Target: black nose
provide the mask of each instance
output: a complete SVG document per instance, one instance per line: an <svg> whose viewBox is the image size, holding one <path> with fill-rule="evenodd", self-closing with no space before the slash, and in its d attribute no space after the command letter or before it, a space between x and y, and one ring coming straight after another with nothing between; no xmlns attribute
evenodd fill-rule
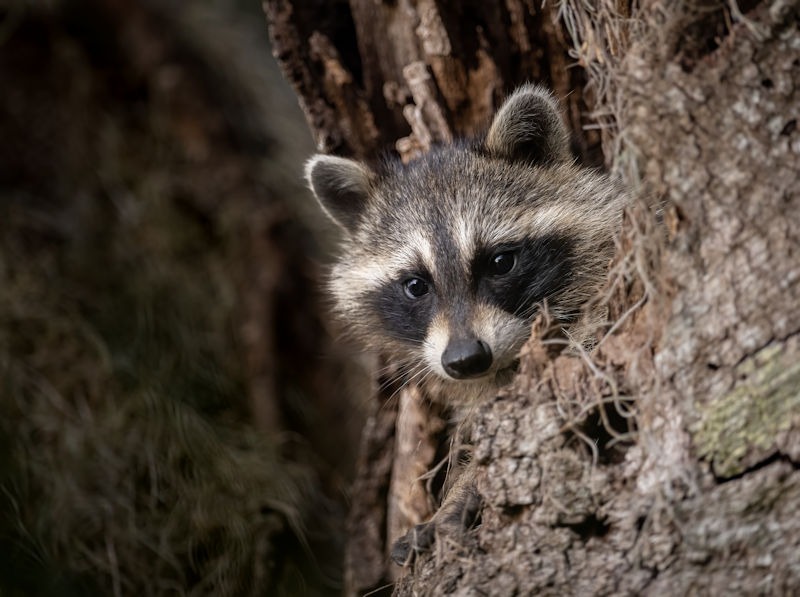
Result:
<svg viewBox="0 0 800 597"><path fill-rule="evenodd" d="M461 379L478 376L488 370L492 363L492 354L488 345L484 341L473 339L465 340L451 340L441 357L442 366L451 377Z"/></svg>

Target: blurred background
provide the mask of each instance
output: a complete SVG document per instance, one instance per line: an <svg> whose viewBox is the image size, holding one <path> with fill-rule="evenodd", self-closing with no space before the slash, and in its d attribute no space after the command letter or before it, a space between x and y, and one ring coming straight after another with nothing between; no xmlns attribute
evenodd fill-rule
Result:
<svg viewBox="0 0 800 597"><path fill-rule="evenodd" d="M0 585L0 595L339 595L345 495L369 386L366 368L330 327L321 281L335 237L302 184L302 163L315 149L294 95L282 79L271 56L263 13L256 0L0 0Z"/></svg>

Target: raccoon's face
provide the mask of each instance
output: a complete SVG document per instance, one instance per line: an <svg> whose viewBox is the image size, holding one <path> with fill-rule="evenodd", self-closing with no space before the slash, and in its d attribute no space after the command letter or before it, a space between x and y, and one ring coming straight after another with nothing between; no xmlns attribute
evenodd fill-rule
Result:
<svg viewBox="0 0 800 597"><path fill-rule="evenodd" d="M551 96L538 88L522 87L501 107L483 144L450 146L436 150L405 166L393 160L375 172L359 162L328 156L314 156L307 166L307 179L326 212L345 229L344 250L331 272L330 285L338 313L357 337L370 347L386 353L415 374L465 386L492 387L510 380L519 350L530 335L531 322L544 301L551 316L564 324L572 320L604 274L621 214L621 193L603 176L575 167L569 158L566 133Z"/></svg>

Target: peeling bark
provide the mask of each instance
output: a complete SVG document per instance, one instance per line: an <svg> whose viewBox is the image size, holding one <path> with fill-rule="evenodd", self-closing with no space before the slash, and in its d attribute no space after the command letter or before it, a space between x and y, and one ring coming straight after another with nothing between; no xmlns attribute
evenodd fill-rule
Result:
<svg viewBox="0 0 800 597"><path fill-rule="evenodd" d="M461 2L351 0L347 2L292 2L288 0L266 0L264 4L275 56L296 91L321 151L372 159L377 151L388 149L402 153L430 146L420 125L433 132L432 141L446 140L451 132L462 137L481 133L501 99L516 86L528 80L547 82L566 103L568 119L577 133L575 143L585 161L597 163L599 140L597 131L582 131L587 112L583 94L583 75L580 69L568 69L567 41L553 7L522 0L508 0L502 4L475 1Z"/></svg>

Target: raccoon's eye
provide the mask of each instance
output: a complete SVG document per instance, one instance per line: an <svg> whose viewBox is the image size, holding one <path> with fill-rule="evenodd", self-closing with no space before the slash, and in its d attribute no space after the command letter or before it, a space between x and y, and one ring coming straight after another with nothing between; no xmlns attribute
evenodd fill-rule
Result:
<svg viewBox="0 0 800 597"><path fill-rule="evenodd" d="M407 279L403 283L404 293L410 298L414 299L419 298L425 295L429 292L429 286L428 282L420 278L415 277Z"/></svg>
<svg viewBox="0 0 800 597"><path fill-rule="evenodd" d="M516 253L512 251L508 251L495 254L490 258L489 267L489 274L497 276L507 274L513 269L516 263Z"/></svg>

